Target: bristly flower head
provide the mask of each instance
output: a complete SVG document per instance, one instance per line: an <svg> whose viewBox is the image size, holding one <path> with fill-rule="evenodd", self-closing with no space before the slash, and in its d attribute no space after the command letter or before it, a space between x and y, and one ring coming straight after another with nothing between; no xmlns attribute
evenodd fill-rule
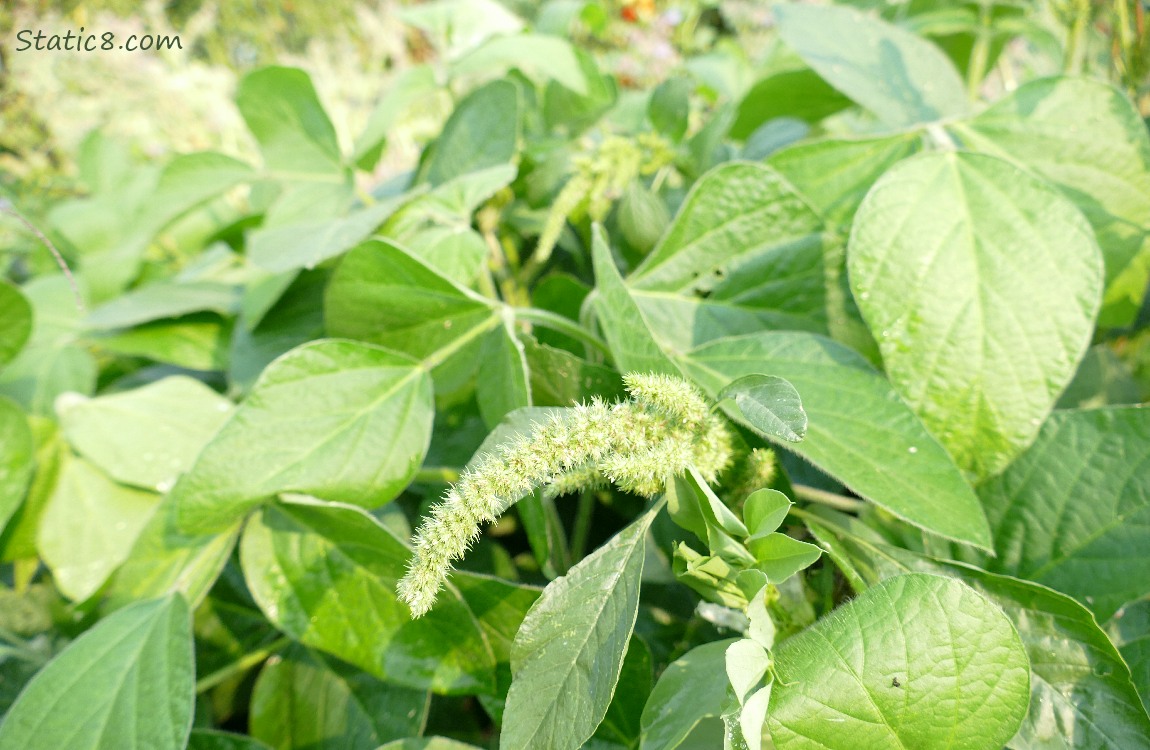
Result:
<svg viewBox="0 0 1150 750"><path fill-rule="evenodd" d="M520 437L490 454L466 472L423 521L413 539L414 556L397 590L416 618L429 611L452 566L479 536L482 524L492 522L516 501L539 486L554 494L597 486L607 479L625 490L650 497L662 492L668 480L694 466L707 481L713 481L726 466L731 456L731 435L722 419L713 414L701 393L683 380L664 375L630 373L623 379L632 400L608 404L597 398L534 426L529 437Z"/></svg>

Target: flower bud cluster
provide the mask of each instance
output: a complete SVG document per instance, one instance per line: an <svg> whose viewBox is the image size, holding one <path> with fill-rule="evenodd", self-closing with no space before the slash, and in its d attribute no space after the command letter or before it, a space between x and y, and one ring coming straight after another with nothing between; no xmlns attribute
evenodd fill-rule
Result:
<svg viewBox="0 0 1150 750"><path fill-rule="evenodd" d="M416 618L429 611L454 561L461 558L479 535L483 524L492 522L519 499L539 486L556 495L602 484L604 477L626 491L652 497L662 491L667 481L693 465L705 479L712 482L731 457L731 435L723 421L712 413L702 395L688 383L670 376L632 373L624 378L631 400L609 404L599 399L578 405L535 426L529 436L522 436L486 456L479 464L465 472L424 520L413 539L414 556L397 590Z"/></svg>

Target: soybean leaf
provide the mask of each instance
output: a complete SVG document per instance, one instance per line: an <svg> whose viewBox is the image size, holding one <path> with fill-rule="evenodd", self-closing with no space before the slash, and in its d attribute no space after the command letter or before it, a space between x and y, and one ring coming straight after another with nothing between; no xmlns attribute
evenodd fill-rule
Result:
<svg viewBox="0 0 1150 750"><path fill-rule="evenodd" d="M480 354L484 367L477 384L476 396L480 412L486 424L493 428L509 413L516 409L532 406L532 396L525 350L512 328L512 318L505 316L503 324L488 334Z"/></svg>
<svg viewBox="0 0 1150 750"><path fill-rule="evenodd" d="M409 687L445 693L489 693L493 687L494 655L475 617L457 590L449 584L435 607L425 617L412 621L409 610L396 596L395 585L404 574L410 553L398 538L361 509L300 499L294 502L268 505L248 522L239 550L245 577L255 600L271 622L299 642L332 654L381 679Z"/></svg>
<svg viewBox="0 0 1150 750"><path fill-rule="evenodd" d="M0 322L0 358L0 368L10 362L23 347L31 335L32 329L32 306L18 289L5 281L0 281Z"/></svg>
<svg viewBox="0 0 1150 750"><path fill-rule="evenodd" d="M826 81L874 114L887 126L900 127L966 114L967 100L961 77L940 49L924 39L891 24L848 7L787 4L774 7L781 37Z"/></svg>
<svg viewBox="0 0 1150 750"><path fill-rule="evenodd" d="M187 750L271 750L269 746L249 736L235 733L200 728L191 730Z"/></svg>
<svg viewBox="0 0 1150 750"><path fill-rule="evenodd" d="M954 578L909 573L875 585L805 631L783 642L775 651L776 680L770 696L768 722L773 742L781 748L1002 747L1016 732L1027 714L1030 686L1029 662L1019 635L1008 618L994 603Z"/></svg>
<svg viewBox="0 0 1150 750"><path fill-rule="evenodd" d="M639 586L644 561L646 533L659 508L654 508L548 586L528 614L515 639L511 655L513 679L508 696L500 742L501 750L516 750L539 747L576 750L591 736L605 715L614 692L637 615Z"/></svg>
<svg viewBox="0 0 1150 750"><path fill-rule="evenodd" d="M432 148L431 155L424 165L422 173L424 179L433 186L438 186L451 179L472 172L509 163L516 153L519 127L518 92L514 84L505 80L498 80L474 90L461 101L445 125L442 132Z"/></svg>
<svg viewBox="0 0 1150 750"><path fill-rule="evenodd" d="M416 737L393 741L377 749L380 750L480 750L475 746L444 737Z"/></svg>
<svg viewBox="0 0 1150 750"><path fill-rule="evenodd" d="M139 602L104 619L72 643L32 679L9 711L0 729L0 746L30 750L67 748L77 750L116 749L130 747L183 750L191 728L194 702L194 669L190 613L179 595L157 600Z"/></svg>
<svg viewBox="0 0 1150 750"><path fill-rule="evenodd" d="M730 137L740 140L746 140L762 126L779 118L792 118L813 124L849 106L851 101L826 82L811 68L800 68L775 73L755 83L739 103L735 119L730 130Z"/></svg>
<svg viewBox="0 0 1150 750"><path fill-rule="evenodd" d="M380 744L421 732L427 717L430 696L426 691L392 685L332 658L295 646L262 668L253 688L249 716L250 735L274 747L306 747L315 750L375 750Z"/></svg>
<svg viewBox="0 0 1150 750"><path fill-rule="evenodd" d="M1102 260L1089 225L1070 202L1044 183L997 158L966 152L922 154L897 164L873 187L856 215L848 252L850 283L862 314L879 344L887 373L896 388L962 468L981 478L997 473L1032 441L1089 344L1102 292Z"/></svg>
<svg viewBox="0 0 1150 750"><path fill-rule="evenodd" d="M783 493L773 489L766 488L755 491L746 498L743 507L743 517L746 525L752 535L759 535L774 532L781 526L793 504Z"/></svg>
<svg viewBox="0 0 1150 750"><path fill-rule="evenodd" d="M1105 260L1107 289L1099 319L1100 325L1120 327L1131 324L1141 304L1150 276L1150 138L1138 112L1127 97L1108 84L1093 79L1057 77L1037 80L1024 84L970 121L953 123L949 126L967 146L1016 162L1056 185L1085 215L1093 227Z"/></svg>
<svg viewBox="0 0 1150 750"><path fill-rule="evenodd" d="M459 74L483 73L489 75L494 71L516 68L529 72L537 72L546 78L555 80L579 95L587 95L588 83L572 45L569 41L558 36L530 33L496 36L452 63L452 73Z"/></svg>
<svg viewBox="0 0 1150 750"><path fill-rule="evenodd" d="M750 272L774 264L813 245L817 247L821 225L819 218L778 174L764 165L746 162L722 164L704 175L694 186L659 244L629 278L630 285L640 291L710 292L715 297L754 306L753 293L762 283L762 278Z"/></svg>
<svg viewBox="0 0 1150 750"><path fill-rule="evenodd" d="M182 368L205 371L222 371L228 368L229 346L233 332L231 322L214 313L201 313L185 316L176 320L160 320L140 325L130 329L94 336L93 340L101 349L132 357L141 357Z"/></svg>
<svg viewBox="0 0 1150 750"><path fill-rule="evenodd" d="M267 168L290 174L309 174L342 173L342 167L336 133L307 74L299 69L273 66L259 69L245 76L239 84L236 101L248 127L258 142Z"/></svg>
<svg viewBox="0 0 1150 750"><path fill-rule="evenodd" d="M254 264L273 272L281 273L302 268L312 269L321 262L346 252L366 239L410 197L406 194L380 201L339 218L327 218L275 225L252 233L248 241L247 254Z"/></svg>
<svg viewBox="0 0 1150 750"><path fill-rule="evenodd" d="M779 584L817 561L822 551L816 546L795 539L785 534L777 533L758 534L747 539L746 547L756 558L755 567L765 573L770 583Z"/></svg>
<svg viewBox="0 0 1150 750"><path fill-rule="evenodd" d="M375 166L388 134L407 109L416 102L433 98L438 90L433 69L429 65L421 64L406 69L397 75L379 101L357 139L353 151L354 160L361 169L370 170Z"/></svg>
<svg viewBox="0 0 1150 750"><path fill-rule="evenodd" d="M821 511L819 522L807 524L823 544L834 548L836 565L847 564L866 571L869 583L912 570L959 577L1001 607L1014 624L1026 648L1031 668L1030 710L1017 735L1008 743L1011 748L1150 748L1150 720L1130 679L1130 669L1087 609L1070 598L1036 583L986 572L961 563L939 562L867 538L875 532L833 511Z"/></svg>
<svg viewBox="0 0 1150 750"><path fill-rule="evenodd" d="M76 601L83 601L98 591L108 577L127 557L135 540L158 503L158 495L119 485L82 458L68 458L40 520L37 538L37 548L42 558L52 572L55 583L63 594Z"/></svg>
<svg viewBox="0 0 1150 750"><path fill-rule="evenodd" d="M1075 597L1094 611L1099 621L1107 620L1123 603L1150 594L1150 410L1135 407L1054 412L1033 446L1000 476L978 488L993 531L997 557L990 561L990 570L1033 580Z"/></svg>
<svg viewBox="0 0 1150 750"><path fill-rule="evenodd" d="M22 410L10 399L0 397L0 433L4 438L0 445L0 532L19 508L36 465L35 460L36 445L31 428Z"/></svg>
<svg viewBox="0 0 1150 750"><path fill-rule="evenodd" d="M729 399L733 400L741 415L740 421L749 426L757 433L766 438L774 438L792 442L801 442L806 431L807 419L798 393L790 383L778 376L754 374L736 379L720 390L716 397L720 402Z"/></svg>
<svg viewBox="0 0 1150 750"><path fill-rule="evenodd" d="M300 492L374 508L394 498L410 482L426 454L434 415L430 378L426 370L406 356L354 341L320 340L298 347L269 365L246 399L199 455L191 469L181 477L172 491L181 530L192 534L222 530L261 501L280 492Z"/></svg>
<svg viewBox="0 0 1150 750"><path fill-rule="evenodd" d="M716 393L734 378L765 371L789 380L800 394L809 422L803 442L785 445L869 500L913 524L942 536L988 549L992 541L983 511L975 495L947 453L896 395L887 381L855 352L828 339L804 333L774 332L723 339L690 352L683 360L687 373L710 393Z"/></svg>
<svg viewBox="0 0 1150 750"><path fill-rule="evenodd" d="M700 722L720 716L729 686L725 671L725 652L736 639L728 639L709 643L694 648L670 664L657 681L643 711L642 720L641 750L670 750L680 747Z"/></svg>
<svg viewBox="0 0 1150 750"><path fill-rule="evenodd" d="M474 371L483 336L500 324L501 319L493 303L454 284L396 245L386 242L368 241L348 253L332 277L325 296L325 317L329 334L368 341L419 359L435 373L437 387L446 392L463 386Z"/></svg>
<svg viewBox="0 0 1150 750"><path fill-rule="evenodd" d="M656 342L651 329L622 279L614 262L605 232L599 224L592 228L592 256L598 295L594 302L599 322L620 371L653 372L677 374L678 370Z"/></svg>
<svg viewBox="0 0 1150 750"><path fill-rule="evenodd" d="M34 446L34 472L26 493L11 499L14 511L0 534L0 561L7 562L37 556L36 535L42 513L54 489L65 461L70 454L67 446L54 421L32 416L25 424L30 427ZM14 446L18 446L21 440L20 427L18 421L13 432Z"/></svg>
<svg viewBox="0 0 1150 750"><path fill-rule="evenodd" d="M190 468L202 448L227 420L233 409L232 403L199 381L183 376L172 376L129 391L89 399L78 395L61 398L56 405L63 433L76 451L119 482L164 492L171 488L179 475Z"/></svg>
<svg viewBox="0 0 1150 750"><path fill-rule="evenodd" d="M690 110L690 97L693 87L691 80L682 76L665 80L654 88L647 106L647 115L655 129L676 142L680 142L688 129Z"/></svg>
<svg viewBox="0 0 1150 750"><path fill-rule="evenodd" d="M160 319L176 317L202 311L212 311L228 317L238 311L240 300L238 288L232 285L209 281L187 282L163 281L141 287L118 297L92 311L84 321L88 328L99 331L130 327Z"/></svg>
<svg viewBox="0 0 1150 750"><path fill-rule="evenodd" d="M899 161L920 150L920 136L914 133L893 135L851 139L831 138L795 145L771 155L767 161L768 165L782 175L818 212L829 223L844 227L849 226L866 193L882 174Z"/></svg>

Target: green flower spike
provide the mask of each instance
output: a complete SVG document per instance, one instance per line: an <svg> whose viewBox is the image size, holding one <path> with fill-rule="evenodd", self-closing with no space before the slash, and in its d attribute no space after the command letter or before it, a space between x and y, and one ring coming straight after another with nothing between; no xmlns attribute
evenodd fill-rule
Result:
<svg viewBox="0 0 1150 750"><path fill-rule="evenodd" d="M630 492L648 496L660 494L668 480L694 466L707 481L713 481L731 459L731 435L722 419L712 413L703 396L692 386L679 378L652 374L628 374L624 379L631 400L611 404L595 399L552 416L547 422L535 425L530 435L508 443L466 472L423 521L413 539L414 556L398 586L399 596L418 618L431 608L455 560L461 559L480 533L482 524L494 522L509 507L538 486L555 495L601 485L605 479Z"/></svg>

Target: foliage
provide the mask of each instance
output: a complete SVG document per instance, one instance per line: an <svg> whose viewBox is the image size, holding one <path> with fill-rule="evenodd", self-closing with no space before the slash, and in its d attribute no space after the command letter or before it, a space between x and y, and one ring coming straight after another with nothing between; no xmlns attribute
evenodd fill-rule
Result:
<svg viewBox="0 0 1150 750"><path fill-rule="evenodd" d="M531 23L493 1L442 0L405 9L405 20L443 54L396 75L359 133L343 138L305 70L277 65L246 73L235 98L259 158L197 150L157 164L97 131L75 155L84 192L43 204L15 190L12 203L67 257L77 284L29 254L35 235L6 250L0 290L0 748L674 749L1150 747L1150 412L1138 404L1150 395L1150 134L1134 102L1135 43L1119 38L1121 90L1093 76L1033 74L1081 67L1098 49L1087 18L1026 2L776 4L765 57L749 63L738 9L689 5L661 15L644 3L546 3ZM682 69L648 89L611 70L612 12L639 26L673 28ZM380 178L379 166L401 148L394 127L428 96L453 107L410 171ZM477 20L465 39L455 16Z"/></svg>

